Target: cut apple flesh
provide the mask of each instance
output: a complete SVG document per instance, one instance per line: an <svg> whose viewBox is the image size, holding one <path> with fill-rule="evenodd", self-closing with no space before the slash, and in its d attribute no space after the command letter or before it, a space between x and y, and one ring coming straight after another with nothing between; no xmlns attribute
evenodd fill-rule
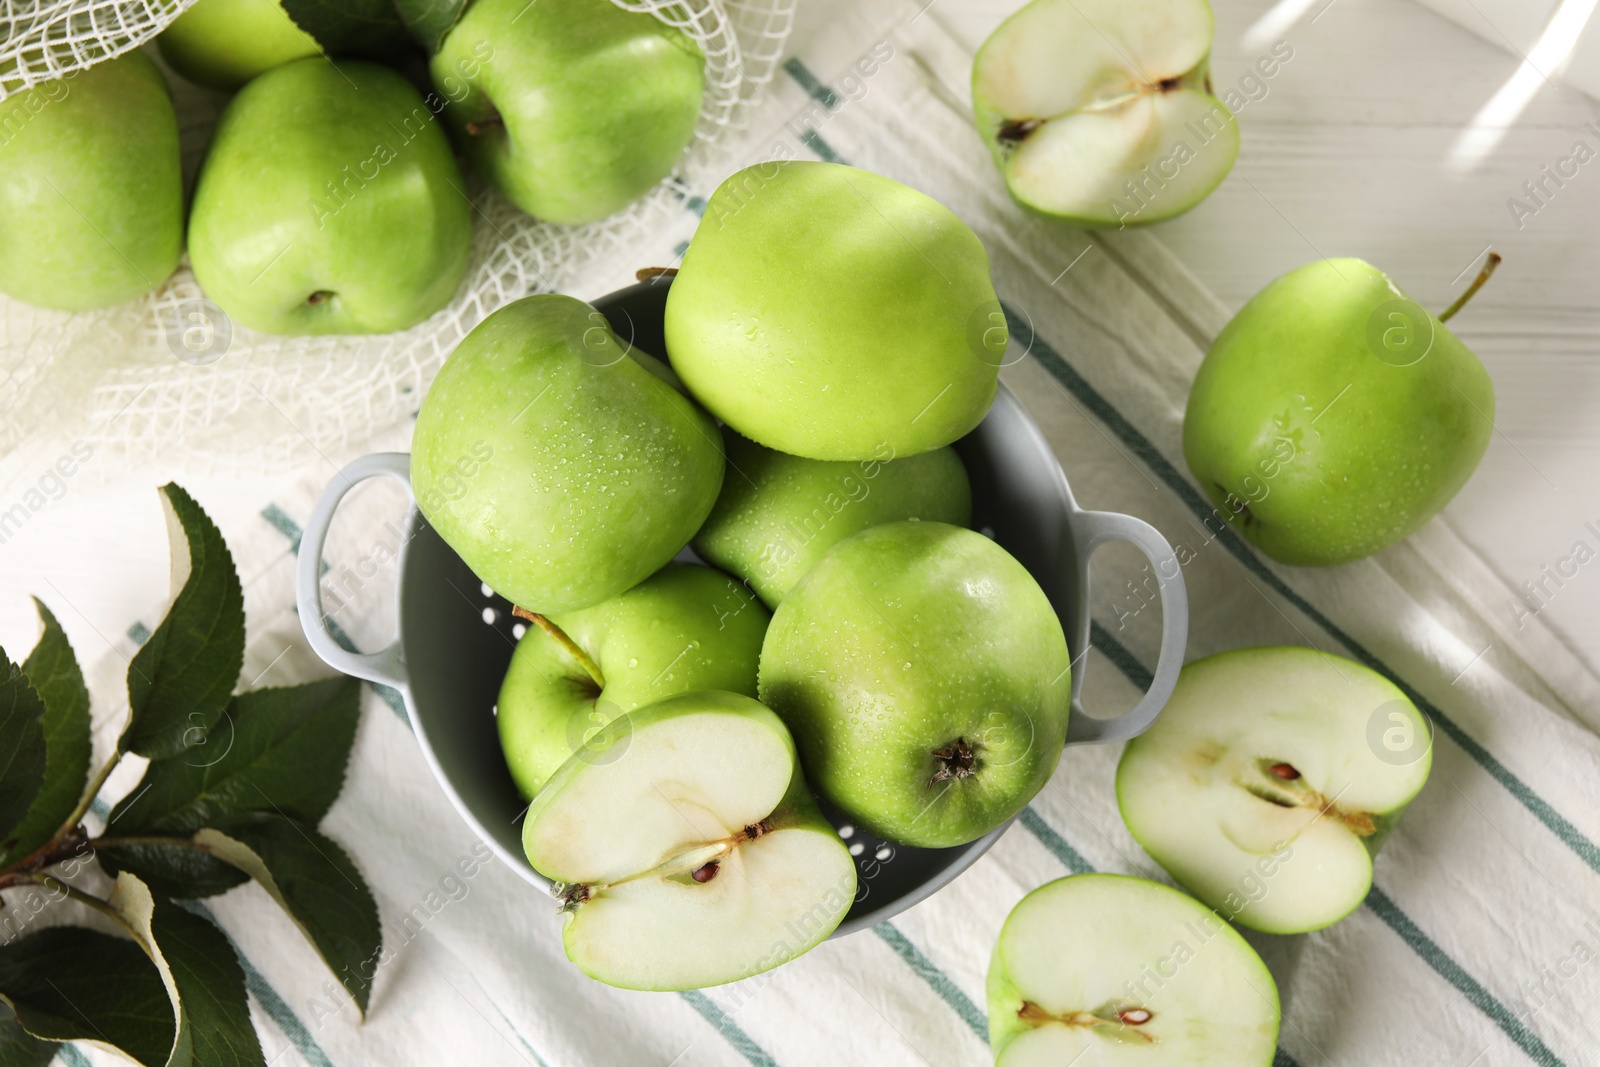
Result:
<svg viewBox="0 0 1600 1067"><path fill-rule="evenodd" d="M673 697L619 718L554 774L529 809L523 840L531 864L551 879L565 915L564 939L568 957L594 979L626 988L661 990L697 988L745 978L796 957L824 939L845 915L855 894L854 861L806 792L788 731L771 711L747 697L715 691Z"/></svg>
<svg viewBox="0 0 1600 1067"><path fill-rule="evenodd" d="M991 1041L997 1051L997 1067L1063 1067L1068 1064L1258 1067L1272 1062L1280 1010L1274 981L1257 954L1231 927L1193 900L1172 889L1140 879L1111 875L1078 875L1054 881L1029 894L1006 919L991 964L988 985Z"/></svg>
<svg viewBox="0 0 1600 1067"><path fill-rule="evenodd" d="M974 65L974 95L984 135L989 138L1013 195L1036 210L1090 225L1145 224L1178 214L1200 201L1232 169L1240 138L1232 114L1211 94L1206 65L1213 29L1212 12L1203 0L1037 0L1004 23L981 49Z"/></svg>
<svg viewBox="0 0 1600 1067"><path fill-rule="evenodd" d="M1383 836L1426 781L1431 760L1425 749L1411 762L1385 760L1373 743L1373 720L1378 716L1381 732L1401 728L1425 739L1428 725L1396 686L1360 665L1305 648L1266 648L1227 653L1185 666L1175 693L1153 728L1128 744L1117 773L1118 798L1127 826L1146 851L1199 899L1243 925L1273 933L1305 932L1337 921L1359 905L1372 885L1372 857Z"/></svg>

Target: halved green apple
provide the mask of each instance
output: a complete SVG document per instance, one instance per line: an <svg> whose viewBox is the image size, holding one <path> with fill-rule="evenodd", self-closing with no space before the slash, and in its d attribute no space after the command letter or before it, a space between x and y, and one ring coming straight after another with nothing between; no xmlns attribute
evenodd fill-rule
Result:
<svg viewBox="0 0 1600 1067"><path fill-rule="evenodd" d="M1360 664L1308 648L1265 647L1223 653L1185 665L1174 693L1156 724L1128 744L1119 763L1115 787L1124 821L1146 851L1196 897L1238 923L1265 932L1286 934L1310 931L1335 923L1359 906L1371 887L1374 854L1428 778L1431 762L1429 723L1394 684Z"/></svg>
<svg viewBox="0 0 1600 1067"><path fill-rule="evenodd" d="M1215 19L1207 0L1035 0L1002 24L978 51L973 70L973 100L978 125L1015 199L1027 208L1086 227L1121 227L1159 221L1188 210L1210 193L1231 170L1239 149L1239 130L1232 114L1212 93L1208 63Z"/></svg>
<svg viewBox="0 0 1600 1067"><path fill-rule="evenodd" d="M755 700L732 693L704 691L672 697L611 720L584 751L569 759L548 781L525 815L524 846L532 866L556 882L553 892L562 903L566 954L583 972L610 985L641 990L680 990L737 981L792 960L824 940L845 916L857 890L854 861L811 797L798 765L792 738L777 716ZM614 760L593 757L614 747L622 750Z"/></svg>
<svg viewBox="0 0 1600 1067"><path fill-rule="evenodd" d="M1064 1067L1068 1064L1263 1067L1273 1061L1281 1012L1276 983L1258 955L1231 926L1190 897L1161 884L1119 875L1085 874L1059 879L1031 892L1015 907L1003 925L988 971L987 992L990 1040L998 1067Z"/></svg>

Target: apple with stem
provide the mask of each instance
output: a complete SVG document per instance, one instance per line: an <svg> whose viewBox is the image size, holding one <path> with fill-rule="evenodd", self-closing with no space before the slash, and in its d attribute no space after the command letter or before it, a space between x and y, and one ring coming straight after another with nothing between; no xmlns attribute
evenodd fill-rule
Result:
<svg viewBox="0 0 1600 1067"><path fill-rule="evenodd" d="M563 939L568 957L588 975L613 986L645 990L684 990L740 980L793 959L827 938L848 911L856 891L855 862L806 789L789 733L775 714L752 699L729 692L686 693L635 710L602 727L588 756L575 754L555 773L527 810L523 840L530 864L551 879L564 916Z"/></svg>
<svg viewBox="0 0 1600 1067"><path fill-rule="evenodd" d="M996 543L972 531L936 522L906 521L879 525L836 543L778 605L768 629L760 661L760 696L792 729L808 776L819 793L876 836L907 845L942 849L975 840L1010 819L1042 788L1056 767L1064 745L1070 706L1070 659L1064 633L1050 602L1027 570Z"/></svg>
<svg viewBox="0 0 1600 1067"><path fill-rule="evenodd" d="M1185 665L1174 693L1156 724L1126 746L1115 779L1119 806L1128 828L1148 853L1197 898L1233 921L1267 933L1296 934L1329 926L1357 908L1371 889L1376 852L1428 778L1431 765L1430 725L1403 692L1378 673L1347 659L1307 648L1268 647L1233 650Z"/></svg>
<svg viewBox="0 0 1600 1067"><path fill-rule="evenodd" d="M1454 305L1436 317L1411 300L1380 270L1358 259L1318 260L1282 276L1251 299L1218 335L1195 377L1183 423L1183 449L1189 468L1224 520L1271 558L1295 566L1329 566L1358 560L1403 540L1444 507L1471 476L1492 437L1495 405L1492 381L1475 355L1444 326L1487 279L1500 259L1493 252L1482 274Z"/></svg>
<svg viewBox="0 0 1600 1067"><path fill-rule="evenodd" d="M1166 1064L1265 1067L1274 1061L1281 1011L1276 983L1257 953L1233 928L1201 904L1172 888L1141 879L1110 874L1081 874L1058 879L1031 892L1009 913L996 943L987 978L989 1036L997 1067L1060 1067L1081 1062L1109 1067Z"/></svg>
<svg viewBox="0 0 1600 1067"><path fill-rule="evenodd" d="M776 162L750 167L726 179L711 197L669 292L663 325L669 358L689 389L709 411L743 436L777 451L821 460L855 460L912 455L950 444L978 425L992 404L1007 339L1005 318L990 281L988 256L976 235L951 210L920 192L884 176L834 163Z"/></svg>
<svg viewBox="0 0 1600 1067"><path fill-rule="evenodd" d="M1230 172L1239 151L1239 131L1232 113L1213 95L1208 65L1215 18L1207 0L1034 0L1008 19L987 39L974 60L972 91L977 124L1014 199L1025 208L1084 227L1101 228L1148 224L1176 216L1201 202Z"/></svg>
<svg viewBox="0 0 1600 1067"><path fill-rule="evenodd" d="M549 617L525 613L534 626L519 642L498 696L497 725L509 768L523 794L532 798L567 758L585 747L594 731L618 715L683 691L715 689L756 697L758 656L770 615L741 584L708 567L671 562L659 572L620 595L581 610Z"/></svg>
<svg viewBox="0 0 1600 1067"><path fill-rule="evenodd" d="M447 304L465 275L472 215L447 138L417 91L400 74L377 64L343 60L336 66L321 57L290 62L257 77L233 98L221 117L197 181L189 228L190 254L195 275L209 298L241 325L274 334L370 333L396 331L415 325Z"/></svg>
<svg viewBox="0 0 1600 1067"><path fill-rule="evenodd" d="M628 11L607 0L474 0L446 37L430 64L434 85L454 103L444 112L474 166L518 207L539 218L564 225L589 222L616 212L666 178L693 138L704 91L704 58L693 38L647 11Z"/></svg>
<svg viewBox="0 0 1600 1067"><path fill-rule="evenodd" d="M413 436L411 472L419 508L436 531L489 586L526 610L546 616L575 611L619 595L659 570L685 546L710 512L725 470L717 427L682 391L669 368L615 335L600 312L570 296L536 295L511 303L490 315L462 340L440 372L421 406Z"/></svg>
<svg viewBox="0 0 1600 1067"><path fill-rule="evenodd" d="M716 505L692 543L700 557L742 579L770 606L775 606L830 547L847 536L882 523L916 518L965 526L971 517L971 489L961 460L949 446L899 460L887 451L883 457L848 462L816 460L775 452L726 430L724 434L728 470Z"/></svg>

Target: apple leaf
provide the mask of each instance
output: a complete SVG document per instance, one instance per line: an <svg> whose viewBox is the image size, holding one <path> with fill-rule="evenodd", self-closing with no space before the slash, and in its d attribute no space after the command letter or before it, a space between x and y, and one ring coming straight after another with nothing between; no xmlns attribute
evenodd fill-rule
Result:
<svg viewBox="0 0 1600 1067"><path fill-rule="evenodd" d="M338 677L298 686L263 689L237 696L203 745L189 750L185 757L151 762L141 782L109 813L106 836L165 834L185 838L206 825L216 825L241 812L268 812L316 825L339 794L359 717L359 683L352 678ZM245 881L247 875L203 851L170 846L103 846L97 853L109 871L132 871L167 895L184 898L214 895Z"/></svg>
<svg viewBox="0 0 1600 1067"><path fill-rule="evenodd" d="M91 756L89 695L73 650L56 618L42 602L34 600L45 630L21 670L44 704L42 721L46 756L43 782L23 822L0 845L0 869L43 846L74 810L85 788Z"/></svg>
<svg viewBox="0 0 1600 1067"><path fill-rule="evenodd" d="M139 786L108 817L107 834L178 831L186 834L238 812L272 811L313 824L319 822L340 792L359 717L359 682L342 676L297 686L262 689L236 696L205 746L180 758L152 762Z"/></svg>
<svg viewBox="0 0 1600 1067"><path fill-rule="evenodd" d="M469 0L393 0L393 5L402 21L415 39L419 41L430 55L437 51L466 8Z"/></svg>
<svg viewBox="0 0 1600 1067"><path fill-rule="evenodd" d="M131 717L119 744L119 751L132 751L154 760L174 756L206 740L212 727L227 706L243 663L244 623L242 590L232 558L219 530L188 493L172 482L160 490L167 517L175 585L182 584L165 618L135 656L127 672Z"/></svg>
<svg viewBox="0 0 1600 1067"><path fill-rule="evenodd" d="M236 816L219 829L201 829L193 839L250 874L278 902L301 929L365 1014L370 997L372 976L380 960L382 937L377 906L358 870L345 852L335 843L314 828L273 814Z"/></svg>
<svg viewBox="0 0 1600 1067"><path fill-rule="evenodd" d="M406 28L391 0L280 0L281 5L295 23L321 45L325 52L335 55L353 54L387 59L405 51L411 43Z"/></svg>
<svg viewBox="0 0 1600 1067"><path fill-rule="evenodd" d="M175 1004L192 1046L192 1064L196 1067L265 1067L265 1060L248 1010L244 972L226 936L207 919L160 898L155 898L151 927L155 948L168 968L178 994Z"/></svg>
<svg viewBox="0 0 1600 1067"><path fill-rule="evenodd" d="M137 942L74 926L49 927L0 948L0 995L14 1012L14 1021L27 1034L53 1042L85 1040L112 1044L146 1067L164 1067L174 1046L174 1014L161 975ZM20 1042L14 1042L24 1056L28 1049ZM4 1060L22 1065L27 1059ZM8 1049L12 1043L0 1042L0 1048Z"/></svg>
<svg viewBox="0 0 1600 1067"><path fill-rule="evenodd" d="M5 1000L0 999L0 1067L45 1067L55 1056L57 1048L54 1043L40 1040L29 1034L17 1020L15 1013Z"/></svg>
<svg viewBox="0 0 1600 1067"><path fill-rule="evenodd" d="M17 834L41 790L47 762L47 751L43 721L46 705L19 668L0 649L0 832L4 837L0 845L9 854L21 840Z"/></svg>
<svg viewBox="0 0 1600 1067"><path fill-rule="evenodd" d="M112 875L125 872L135 875L155 892L176 899L197 899L216 895L249 881L249 874L203 850L196 848L187 835L171 834L171 844L109 845L96 847L96 856L105 870Z"/></svg>

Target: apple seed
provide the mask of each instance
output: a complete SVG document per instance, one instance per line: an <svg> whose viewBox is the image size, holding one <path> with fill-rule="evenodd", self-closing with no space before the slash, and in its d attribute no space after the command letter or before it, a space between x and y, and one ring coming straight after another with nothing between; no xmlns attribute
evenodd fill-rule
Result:
<svg viewBox="0 0 1600 1067"><path fill-rule="evenodd" d="M695 882L704 884L709 882L718 874L719 864L715 862L710 862L693 870L691 876Z"/></svg>

